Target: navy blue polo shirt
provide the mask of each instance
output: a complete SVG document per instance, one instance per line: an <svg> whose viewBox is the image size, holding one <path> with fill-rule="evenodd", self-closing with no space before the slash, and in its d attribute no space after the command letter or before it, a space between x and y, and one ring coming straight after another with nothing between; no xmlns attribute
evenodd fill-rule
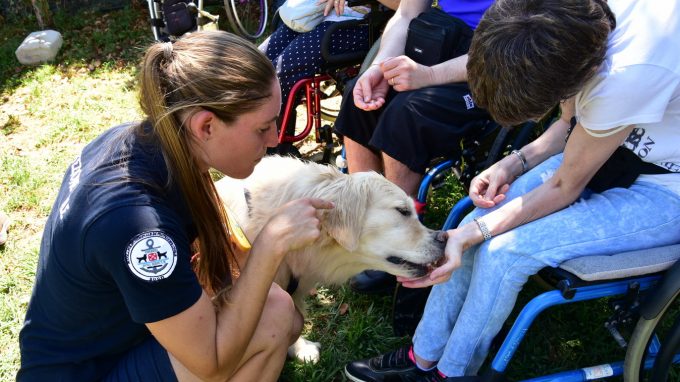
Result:
<svg viewBox="0 0 680 382"><path fill-rule="evenodd" d="M23 327L20 333L21 367L17 377L19 381L90 381L102 378L127 351L151 335L144 324L168 318L185 310L199 300L202 290L189 262L192 254L190 246L196 235L186 204L177 187L169 183L164 157L152 137L139 137L132 133L133 125L129 124L112 128L87 145L67 171L43 233L35 284Z"/></svg>

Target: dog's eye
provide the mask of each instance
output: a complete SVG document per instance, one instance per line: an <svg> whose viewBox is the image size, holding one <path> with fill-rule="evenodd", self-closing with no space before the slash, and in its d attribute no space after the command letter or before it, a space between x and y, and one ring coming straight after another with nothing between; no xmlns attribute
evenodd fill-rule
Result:
<svg viewBox="0 0 680 382"><path fill-rule="evenodd" d="M396 207L395 209L402 215L406 217L411 216L411 210L407 208L401 207Z"/></svg>

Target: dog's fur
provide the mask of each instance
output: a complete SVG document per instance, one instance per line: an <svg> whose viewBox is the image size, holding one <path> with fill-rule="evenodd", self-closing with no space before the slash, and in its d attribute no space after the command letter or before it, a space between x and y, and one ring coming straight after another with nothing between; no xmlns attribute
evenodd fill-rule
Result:
<svg viewBox="0 0 680 382"><path fill-rule="evenodd" d="M220 196L241 225L251 243L278 207L292 200L307 197L321 198L335 203L334 209L324 211L321 221L322 235L318 240L305 248L287 254L274 281L285 289L293 278L298 281L298 288L291 294L298 309L304 314L304 298L317 283L338 284L346 282L351 276L368 269L382 270L397 276L416 277L426 275L431 264L443 257L444 242L440 232L428 229L419 222L412 199L398 187L377 173L359 173L347 175L332 167L287 157L271 156L264 158L256 167L254 173L244 180L225 178L216 183ZM314 355L301 356L315 359Z"/></svg>

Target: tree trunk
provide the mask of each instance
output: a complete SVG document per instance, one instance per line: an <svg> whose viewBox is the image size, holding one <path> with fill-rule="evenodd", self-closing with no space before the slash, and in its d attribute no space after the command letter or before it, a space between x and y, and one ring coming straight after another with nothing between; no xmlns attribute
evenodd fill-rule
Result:
<svg viewBox="0 0 680 382"><path fill-rule="evenodd" d="M52 17L48 2L47 0L31 0L35 15L40 28L45 29L53 25Z"/></svg>

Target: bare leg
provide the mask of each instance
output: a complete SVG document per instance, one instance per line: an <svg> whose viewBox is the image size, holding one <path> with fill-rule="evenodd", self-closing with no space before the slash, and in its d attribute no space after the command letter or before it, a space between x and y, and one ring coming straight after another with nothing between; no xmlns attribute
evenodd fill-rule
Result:
<svg viewBox="0 0 680 382"><path fill-rule="evenodd" d="M350 173L371 171L382 172L382 162L380 156L364 146L344 136L343 141L345 147L347 163L348 163L348 169Z"/></svg>
<svg viewBox="0 0 680 382"><path fill-rule="evenodd" d="M278 285L274 284L271 288L256 330L236 371L229 381L277 381L285 361L288 346L295 342L301 333L303 321L301 314L297 311L289 294L284 291ZM174 370L179 382L197 382L202 381L195 376L173 357L169 355Z"/></svg>
<svg viewBox="0 0 680 382"><path fill-rule="evenodd" d="M417 364L421 367L425 369L429 369L435 365L436 363L437 362L433 361L426 360L420 357L416 354L414 354L416 361Z"/></svg>
<svg viewBox="0 0 680 382"><path fill-rule="evenodd" d="M398 186L410 196L414 197L417 196L418 187L422 179L422 175L412 171L402 163L384 153L382 154L385 168L385 177L390 181Z"/></svg>

